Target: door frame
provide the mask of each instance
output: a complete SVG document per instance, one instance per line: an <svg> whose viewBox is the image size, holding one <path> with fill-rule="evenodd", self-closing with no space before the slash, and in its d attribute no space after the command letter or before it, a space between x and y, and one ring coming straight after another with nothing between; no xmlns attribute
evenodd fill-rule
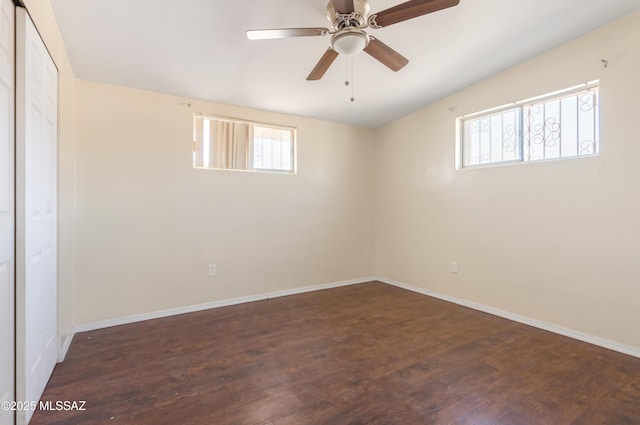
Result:
<svg viewBox="0 0 640 425"><path fill-rule="evenodd" d="M0 344L2 367L6 373L7 382L3 382L0 388L0 401L15 401L16 356L15 299L15 205L16 200L15 187L15 14L15 6L13 0L0 0L0 26L8 25L9 29L0 28L7 39L0 40L2 51L8 56L2 60L3 88L7 90L5 100L6 104L2 105L3 115L0 119L4 121L0 127L7 132L1 136L7 138L7 150L2 153L3 157L0 166L6 170L1 171L4 175L0 178L1 190L7 190L2 203L0 215L3 230L0 242L0 260L6 279L6 290L0 296L6 299L6 307L2 307L0 312L2 316L1 331L4 335L6 330L6 342L3 338ZM15 412L3 409L0 413L0 425L15 425L16 417Z"/></svg>

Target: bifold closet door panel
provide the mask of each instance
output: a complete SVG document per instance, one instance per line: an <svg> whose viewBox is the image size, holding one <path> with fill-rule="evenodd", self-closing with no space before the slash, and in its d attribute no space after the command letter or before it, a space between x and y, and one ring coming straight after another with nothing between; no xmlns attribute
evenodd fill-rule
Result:
<svg viewBox="0 0 640 425"><path fill-rule="evenodd" d="M16 261L16 339L17 343L16 368L16 399L31 402L39 400L56 364L58 348L57 327L57 69L29 16L23 8L16 8ZM30 410L16 412L18 425L28 422L34 412Z"/></svg>

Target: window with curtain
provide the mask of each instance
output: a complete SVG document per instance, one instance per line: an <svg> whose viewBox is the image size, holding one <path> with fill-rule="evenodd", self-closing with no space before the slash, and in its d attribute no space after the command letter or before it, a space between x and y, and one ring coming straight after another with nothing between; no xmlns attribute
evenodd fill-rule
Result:
<svg viewBox="0 0 640 425"><path fill-rule="evenodd" d="M193 167L198 168L236 170L250 170L268 172L278 172L295 173L295 128L222 117L213 117L195 114L194 122Z"/></svg>

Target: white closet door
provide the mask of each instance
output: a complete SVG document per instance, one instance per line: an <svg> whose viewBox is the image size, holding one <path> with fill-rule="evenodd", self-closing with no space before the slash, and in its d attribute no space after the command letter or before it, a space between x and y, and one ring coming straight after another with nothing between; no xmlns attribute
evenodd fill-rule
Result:
<svg viewBox="0 0 640 425"><path fill-rule="evenodd" d="M15 331L14 316L14 289L15 285L14 262L14 211L15 205L14 182L14 31L14 8L12 0L0 0L0 402L14 400L14 386L15 382L14 369ZM0 425L13 425L15 417L13 412L0 409Z"/></svg>
<svg viewBox="0 0 640 425"><path fill-rule="evenodd" d="M57 70L43 42L26 12L23 8L16 8L16 251L16 308L17 373L16 391L18 400L35 401L39 400L55 366L57 357L57 144ZM18 425L29 422L33 411L17 413Z"/></svg>

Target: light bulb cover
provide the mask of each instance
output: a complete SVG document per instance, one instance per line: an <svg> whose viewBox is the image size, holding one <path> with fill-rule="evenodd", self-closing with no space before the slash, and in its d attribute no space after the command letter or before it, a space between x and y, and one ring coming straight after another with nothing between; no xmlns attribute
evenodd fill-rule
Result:
<svg viewBox="0 0 640 425"><path fill-rule="evenodd" d="M369 44L369 36L364 31L356 29L350 29L343 32L336 33L332 38L331 43L331 48L340 54L351 55L361 52Z"/></svg>

